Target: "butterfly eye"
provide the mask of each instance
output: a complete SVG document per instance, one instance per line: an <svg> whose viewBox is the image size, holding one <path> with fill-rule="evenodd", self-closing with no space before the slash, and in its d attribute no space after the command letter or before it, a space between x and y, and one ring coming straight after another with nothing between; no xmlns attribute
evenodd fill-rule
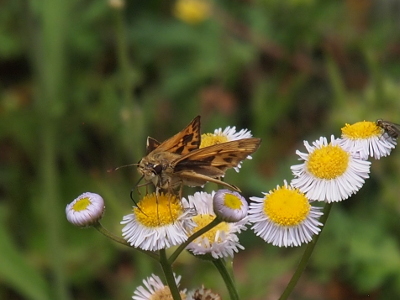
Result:
<svg viewBox="0 0 400 300"><path fill-rule="evenodd" d="M154 165L153 168L153 172L157 175L161 173L162 171L162 166L160 165Z"/></svg>

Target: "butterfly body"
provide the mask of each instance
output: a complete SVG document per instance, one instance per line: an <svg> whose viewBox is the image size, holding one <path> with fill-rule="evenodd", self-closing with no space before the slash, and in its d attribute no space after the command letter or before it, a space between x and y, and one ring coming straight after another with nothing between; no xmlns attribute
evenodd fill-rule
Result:
<svg viewBox="0 0 400 300"><path fill-rule="evenodd" d="M200 116L196 116L191 123L180 132L169 139L161 143L152 138L148 138L147 143L147 155L141 159L138 165L138 171L147 182L152 182L157 190L169 192L173 192L184 185L189 186L202 186L208 182L213 182L227 187L231 189L239 191L238 188L228 183L221 181L220 178L225 175L225 170L238 166L241 161L257 150L260 144L261 140L257 138L249 138L222 143L203 148L199 148L201 139L200 130Z"/></svg>
<svg viewBox="0 0 400 300"><path fill-rule="evenodd" d="M170 162L174 160L181 155L167 152L159 152L145 157L139 162L138 169L139 173L142 174L143 178L147 181L151 181L155 186L164 190L168 189L171 184L169 178L165 174L166 169L170 169Z"/></svg>

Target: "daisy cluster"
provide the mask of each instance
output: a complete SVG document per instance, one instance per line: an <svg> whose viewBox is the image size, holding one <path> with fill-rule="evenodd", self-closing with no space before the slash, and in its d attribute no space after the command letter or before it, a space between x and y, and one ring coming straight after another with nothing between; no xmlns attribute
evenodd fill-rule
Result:
<svg viewBox="0 0 400 300"><path fill-rule="evenodd" d="M369 176L371 162L367 159L372 158L378 159L389 155L396 145L395 135L389 133L377 122L362 121L351 125L347 124L342 128L341 138L330 137L330 141L325 137L321 137L310 145L307 141L303 141L307 152L295 151L302 163L291 167L294 176L289 185L285 180L283 186L279 186L275 189L267 193L263 193L265 197L251 197L252 202L249 211L249 218L255 233L267 242L277 246L297 246L311 241L314 235L320 232L322 224L318 221L322 214L320 207L312 206L317 201L329 203L343 201L359 191Z"/></svg>
<svg viewBox="0 0 400 300"><path fill-rule="evenodd" d="M322 137L311 143L303 142L307 152L295 151L302 163L290 167L294 177L289 183L285 180L274 189L249 198L250 205L239 193L225 189L211 192L197 192L182 199L173 194L157 192L145 195L142 199L122 221L122 236L126 243L132 247L147 251L158 252L174 246L178 246L171 264L184 248L194 255L211 260L231 258L244 247L240 244L238 234L249 226L254 233L266 242L279 247L293 247L308 243L321 231L322 224L319 220L322 215L321 208L314 205L317 201L329 203L343 201L359 191L369 176L371 163L368 158L378 159L389 155L396 145L397 131L390 131L380 123L363 121L352 125L346 124L342 129L342 138ZM84 193L67 206L66 211L68 220L78 226L89 226L98 223L103 214L104 206L103 200L98 194ZM200 148L236 140L252 137L251 131L244 129L237 131L234 126L202 135ZM135 291L133 299L169 299L170 291L157 276L153 276L143 281L144 285ZM218 295L203 287L188 293L184 290L179 292L187 299L220 299ZM177 286L180 279L175 277ZM240 165L234 169L239 172Z"/></svg>

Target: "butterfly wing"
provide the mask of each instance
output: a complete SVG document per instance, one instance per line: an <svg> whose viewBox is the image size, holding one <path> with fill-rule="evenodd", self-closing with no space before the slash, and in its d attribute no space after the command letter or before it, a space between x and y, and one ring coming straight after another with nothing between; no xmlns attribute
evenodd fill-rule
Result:
<svg viewBox="0 0 400 300"><path fill-rule="evenodd" d="M147 138L146 149L146 154L148 154L155 150L157 148L161 145L161 142L160 142L155 139L151 137L149 137Z"/></svg>
<svg viewBox="0 0 400 300"><path fill-rule="evenodd" d="M197 116L181 131L165 141L161 143L154 139L149 137L147 141L147 149L148 153L153 152L169 152L181 155L185 155L194 150L199 148L201 140L200 127L200 116Z"/></svg>
<svg viewBox="0 0 400 300"><path fill-rule="evenodd" d="M211 177L219 177L223 175L227 169L238 166L240 162L253 153L259 148L261 141L259 138L248 138L219 144L218 144L203 148L191 151L191 152L176 159L172 164L175 174L187 170L192 170L193 172Z"/></svg>

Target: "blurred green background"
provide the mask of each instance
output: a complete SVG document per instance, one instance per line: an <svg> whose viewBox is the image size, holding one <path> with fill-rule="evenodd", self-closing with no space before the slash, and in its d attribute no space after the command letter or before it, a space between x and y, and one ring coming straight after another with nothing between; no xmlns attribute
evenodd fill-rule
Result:
<svg viewBox="0 0 400 300"><path fill-rule="evenodd" d="M108 240L93 229L78 229L65 220L65 206L82 192L89 191L101 194L106 201L106 213L102 223L113 232L120 235L122 215L129 214L132 204L128 194L139 178L135 166L108 173L113 167L136 162L144 155L145 139L149 135L161 141L182 129L197 115L201 114L203 133L227 126L250 129L254 135L263 139L261 147L251 161L246 161L239 174L228 170L227 181L241 187L245 196L258 196L291 178L290 165L297 163L296 149L304 151L303 140L312 141L320 136L340 135L340 128L346 123L381 118L400 123L400 0L362 0L265 0L215 1L204 11L195 6L194 13L180 10L184 4L173 1L127 1L121 9L119 0L63 0L41 1L4 0L0 4L0 299L129 299L142 280L153 272L162 277L160 268L142 254ZM370 178L360 192L346 201L335 205L306 271L290 299L400 299L400 175L400 153L396 148L390 157L373 162ZM241 299L278 299L299 260L305 247L282 249L267 245L249 231L240 238L247 249L235 256L234 265ZM219 292L227 299L225 287L211 265L184 254L175 265L177 273L183 275L182 286L191 289L202 284Z"/></svg>

